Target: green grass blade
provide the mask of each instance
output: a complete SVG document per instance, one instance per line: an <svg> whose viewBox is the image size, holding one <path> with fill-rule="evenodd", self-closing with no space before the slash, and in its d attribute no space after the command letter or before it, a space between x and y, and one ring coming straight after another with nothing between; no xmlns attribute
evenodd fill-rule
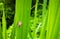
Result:
<svg viewBox="0 0 60 39"><path fill-rule="evenodd" d="M2 29L3 33L2 31L3 36L3 39L7 39L7 35L6 28L6 22L4 10L4 4L2 5L3 9L2 7L3 11L3 15L2 20L2 27L3 31Z"/></svg>
<svg viewBox="0 0 60 39"><path fill-rule="evenodd" d="M24 10L23 12L24 4L25 3L24 0L16 0L16 15L15 13L16 19L15 18L16 22L15 25L16 23L15 27L16 25L16 39L22 39L23 37L23 32L24 34L23 30L23 26L22 28L23 25L22 24L20 28L18 25L17 25L20 20L23 24L22 20L23 18L23 14ZM17 17L18 17L18 18L17 19Z"/></svg>
<svg viewBox="0 0 60 39"><path fill-rule="evenodd" d="M33 29L34 27L33 31L33 35L32 35L34 39L36 36L36 27L37 19L36 21L37 16L37 12L38 4L38 0L36 0L35 10L34 17Z"/></svg>
<svg viewBox="0 0 60 39"><path fill-rule="evenodd" d="M46 7L47 5L47 0L43 0L43 6L42 17L42 27L40 33L41 31L40 35L40 39L46 39L46 30L47 18L47 14L48 16Z"/></svg>
<svg viewBox="0 0 60 39"><path fill-rule="evenodd" d="M52 39L53 37L52 36L54 29L56 21L57 16L58 12L57 14L58 10L58 5L59 7L58 3L59 5L59 0L53 0L55 1L51 0L49 2L49 9L48 13L49 11L48 16L48 21L47 28L47 32L46 36L47 34L46 39Z"/></svg>
<svg viewBox="0 0 60 39"><path fill-rule="evenodd" d="M30 13L31 9L30 11L31 7L31 0L16 0L16 10L14 22L14 26L16 29L16 39L28 39L28 31L29 33L28 29L29 31L29 25L28 27L29 23L28 23L30 20ZM18 22L22 22L22 25L20 27L18 26Z"/></svg>
<svg viewBox="0 0 60 39"><path fill-rule="evenodd" d="M58 1L58 7L57 5L58 8L56 14L57 12L56 19L55 26L54 27L52 35L52 39L57 39L58 37L60 26L60 5Z"/></svg>
<svg viewBox="0 0 60 39"><path fill-rule="evenodd" d="M25 0L26 2L24 3L27 3L23 6L25 6L24 9L23 17L22 22L23 20L23 24L24 28L23 26L23 32L25 32L23 35L26 35L22 38L24 39L26 39L24 38L29 39L28 36L29 31L30 29L29 30L30 26L30 18L31 6L31 0ZM25 17L24 18L24 16L25 16ZM25 30L26 30L27 31L25 31ZM27 37L28 38L26 38L26 37Z"/></svg>

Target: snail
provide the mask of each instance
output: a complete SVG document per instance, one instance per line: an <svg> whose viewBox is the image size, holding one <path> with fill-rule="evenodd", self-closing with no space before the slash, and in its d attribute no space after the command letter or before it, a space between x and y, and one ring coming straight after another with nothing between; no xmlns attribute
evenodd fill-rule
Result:
<svg viewBox="0 0 60 39"><path fill-rule="evenodd" d="M20 20L18 23L19 28L22 24L22 22Z"/></svg>

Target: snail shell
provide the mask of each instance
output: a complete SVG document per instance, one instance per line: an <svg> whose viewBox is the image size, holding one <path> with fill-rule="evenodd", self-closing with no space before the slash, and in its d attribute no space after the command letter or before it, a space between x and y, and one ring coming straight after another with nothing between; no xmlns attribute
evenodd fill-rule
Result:
<svg viewBox="0 0 60 39"><path fill-rule="evenodd" d="M18 23L19 28L22 24L22 22L18 22Z"/></svg>

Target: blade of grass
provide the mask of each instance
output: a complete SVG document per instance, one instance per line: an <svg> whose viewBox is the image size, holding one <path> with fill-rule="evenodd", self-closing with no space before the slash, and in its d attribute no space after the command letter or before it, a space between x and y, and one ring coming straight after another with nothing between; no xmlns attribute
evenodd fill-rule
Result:
<svg viewBox="0 0 60 39"><path fill-rule="evenodd" d="M55 22L55 25L53 30L52 37L51 39L57 39L58 38L59 30L60 29L60 21L59 20L60 20L60 4L59 4L59 1L58 4L57 4L58 6L57 6L58 7L56 13L58 14L56 15L56 22ZM60 1L60 0L59 0Z"/></svg>
<svg viewBox="0 0 60 39"><path fill-rule="evenodd" d="M30 11L31 6L30 2L31 4L31 0L27 1L29 0L16 0L16 11L14 21L14 28L15 26L14 30L16 27L16 39L28 39L27 35L28 37L28 29L29 31L28 27L30 26L26 25L29 23L26 22L29 22L30 18L29 20L30 13L31 9ZM22 25L20 27L18 26L18 22L22 22Z"/></svg>
<svg viewBox="0 0 60 39"><path fill-rule="evenodd" d="M35 10L34 17L34 21L33 28L34 26L33 32L33 36L32 34L33 38L34 39L36 36L36 31L35 33L36 29L36 25L37 21L36 19L37 15L37 10L38 4L38 0L36 0Z"/></svg>
<svg viewBox="0 0 60 39"><path fill-rule="evenodd" d="M21 21L23 24L22 19L23 19L23 13L24 12L23 9L25 6L24 6L24 3L25 3L24 0L16 0L16 17L18 17L16 21L16 39L23 39L23 34L24 32L23 32L23 25L21 25L21 27L18 27L18 25L17 25L18 22ZM18 16L17 15L18 15Z"/></svg>
<svg viewBox="0 0 60 39"><path fill-rule="evenodd" d="M16 0L16 8L15 13L16 11L14 21L14 29L13 27L11 39L14 39L15 37L15 31L16 33L16 39L21 39L22 37L21 38L21 33L23 33L21 29L23 28L18 27L18 22L21 21L22 21L22 17L21 17L23 13L23 8L24 0Z"/></svg>
<svg viewBox="0 0 60 39"><path fill-rule="evenodd" d="M46 36L47 34L46 39L52 39L53 30L55 26L56 19L57 15L58 7L59 0L56 0L52 1L54 0L50 0L49 4L49 8L48 19L47 29L47 33Z"/></svg>
<svg viewBox="0 0 60 39"><path fill-rule="evenodd" d="M3 14L2 21L2 25L3 33L2 31L3 37L3 39L7 39L7 35L6 28L6 22L5 15L4 8L4 4L2 4Z"/></svg>
<svg viewBox="0 0 60 39"><path fill-rule="evenodd" d="M24 8L23 19L22 19L24 23L23 24L24 27L23 27L23 32L26 32L24 33L25 36L23 37L23 39L26 38L26 39L30 39L28 38L28 34L30 29L30 12L31 12L31 2L32 0L25 0L26 2L25 2L26 3ZM26 31L24 31L25 29ZM27 6L27 5L29 5ZM24 17L25 16L25 17ZM27 18L27 19L26 19ZM25 19L25 20L24 20ZM24 21L25 21L25 22ZM27 35L26 35L27 34ZM27 37L27 38L26 37Z"/></svg>
<svg viewBox="0 0 60 39"><path fill-rule="evenodd" d="M43 0L43 6L42 17L42 25L40 33L40 39L46 39L46 29L47 17L47 12L46 14L47 10L46 8L47 4L47 0Z"/></svg>

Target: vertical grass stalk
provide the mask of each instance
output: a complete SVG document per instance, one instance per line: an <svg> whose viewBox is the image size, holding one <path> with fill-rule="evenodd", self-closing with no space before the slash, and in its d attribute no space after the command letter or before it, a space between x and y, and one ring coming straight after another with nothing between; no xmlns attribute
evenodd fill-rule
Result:
<svg viewBox="0 0 60 39"><path fill-rule="evenodd" d="M2 20L2 29L3 33L2 31L3 37L3 39L7 39L7 35L6 28L6 22L5 15L4 8L4 4L2 4L3 13Z"/></svg>
<svg viewBox="0 0 60 39"><path fill-rule="evenodd" d="M47 17L47 9L46 8L47 4L47 0L43 0L43 5L42 16L42 27L40 33L40 39L46 39L46 29Z"/></svg>
<svg viewBox="0 0 60 39"><path fill-rule="evenodd" d="M36 36L36 27L37 19L36 21L37 16L37 12L38 4L38 0L36 0L35 10L34 17L34 22L33 27L34 25L33 34L33 38L37 37Z"/></svg>
<svg viewBox="0 0 60 39"><path fill-rule="evenodd" d="M59 28L58 29L56 28L60 26L58 26L59 24L58 19L59 21L59 14L58 16L59 12L60 9L58 8L60 7L59 4L60 0L50 0L49 3L49 8L48 13L49 11L48 16L48 21L47 28L48 26L47 31L47 32L46 36L47 34L46 39L57 39L53 37L56 36L57 33ZM58 24L57 25L57 23L58 23ZM55 30L56 30L56 31L55 32Z"/></svg>
<svg viewBox="0 0 60 39"><path fill-rule="evenodd" d="M16 27L16 39L28 39L28 34L30 25L29 27L29 25L30 21L29 23L30 19L30 13L31 9L30 11L31 7L31 0L16 0L16 11L14 21L14 28L15 26L14 30ZM21 22L22 24L22 26L21 24L19 28L18 22Z"/></svg>

